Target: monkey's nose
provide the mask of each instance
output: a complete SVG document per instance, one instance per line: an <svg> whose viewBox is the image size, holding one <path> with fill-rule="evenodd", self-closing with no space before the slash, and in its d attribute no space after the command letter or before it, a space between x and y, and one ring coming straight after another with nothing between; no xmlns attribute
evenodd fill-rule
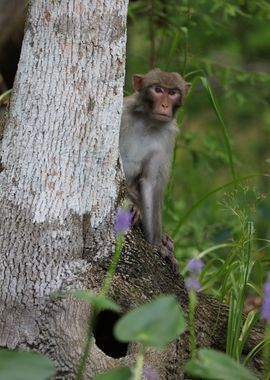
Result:
<svg viewBox="0 0 270 380"><path fill-rule="evenodd" d="M162 106L164 109L168 108L168 105L166 104L162 104Z"/></svg>

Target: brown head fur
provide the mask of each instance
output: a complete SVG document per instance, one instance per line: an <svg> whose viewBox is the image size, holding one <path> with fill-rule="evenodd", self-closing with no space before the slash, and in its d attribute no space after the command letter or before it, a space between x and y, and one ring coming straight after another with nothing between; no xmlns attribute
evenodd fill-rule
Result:
<svg viewBox="0 0 270 380"><path fill-rule="evenodd" d="M162 71L158 68L156 68L143 75L139 75L135 74L133 77L133 86L136 91L140 91L144 88L146 88L150 85L155 84L161 84L166 87L171 88L175 88L175 87L179 88L182 92L184 96L186 96L192 84L186 82L177 72L166 72Z"/></svg>

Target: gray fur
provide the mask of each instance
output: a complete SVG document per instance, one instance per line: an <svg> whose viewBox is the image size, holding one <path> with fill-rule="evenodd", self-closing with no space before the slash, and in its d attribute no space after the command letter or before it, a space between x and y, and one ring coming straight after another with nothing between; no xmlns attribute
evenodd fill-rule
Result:
<svg viewBox="0 0 270 380"><path fill-rule="evenodd" d="M174 119L166 123L150 119L144 111L144 106L140 101L140 94L136 93L124 99L124 103L120 135L120 150L123 166L127 181L130 196L132 200L140 210L142 215L142 223L145 236L149 242L158 246L161 244L162 223L161 219L164 189L168 179L171 163L177 129L177 125Z"/></svg>

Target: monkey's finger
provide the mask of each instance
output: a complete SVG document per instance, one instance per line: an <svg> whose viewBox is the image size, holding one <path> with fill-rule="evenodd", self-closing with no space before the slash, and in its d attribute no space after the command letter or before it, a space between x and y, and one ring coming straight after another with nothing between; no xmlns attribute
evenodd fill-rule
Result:
<svg viewBox="0 0 270 380"><path fill-rule="evenodd" d="M136 225L140 222L141 218L141 214L139 208L135 205L133 205L131 209L132 217L132 225Z"/></svg>
<svg viewBox="0 0 270 380"><path fill-rule="evenodd" d="M174 243L172 239L167 233L163 232L162 235L162 244L171 252L173 252L174 248Z"/></svg>
<svg viewBox="0 0 270 380"><path fill-rule="evenodd" d="M175 273L178 274L180 273L180 269L179 264L177 260L173 255L171 258L171 260L172 266Z"/></svg>

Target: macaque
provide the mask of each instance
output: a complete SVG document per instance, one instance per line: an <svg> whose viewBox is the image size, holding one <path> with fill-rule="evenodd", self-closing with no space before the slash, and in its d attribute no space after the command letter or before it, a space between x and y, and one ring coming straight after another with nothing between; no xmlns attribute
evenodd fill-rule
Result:
<svg viewBox="0 0 270 380"><path fill-rule="evenodd" d="M172 253L173 243L167 234L162 233L162 212L164 191L168 180L177 129L176 114L191 86L176 72L163 72L159 69L154 69L144 75L133 75L133 86L135 93L125 98L124 101L119 143L121 157L126 178L129 196L133 204L134 218L140 221L144 236L149 243L157 247L162 257L171 261L175 271L178 272L178 264Z"/></svg>

